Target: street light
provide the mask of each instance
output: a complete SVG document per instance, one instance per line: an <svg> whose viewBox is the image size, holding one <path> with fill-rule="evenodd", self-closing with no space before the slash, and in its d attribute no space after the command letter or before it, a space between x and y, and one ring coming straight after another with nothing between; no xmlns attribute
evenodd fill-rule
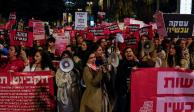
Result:
<svg viewBox="0 0 194 112"><path fill-rule="evenodd" d="M160 8L160 0L157 0L157 10L161 9Z"/></svg>
<svg viewBox="0 0 194 112"><path fill-rule="evenodd" d="M87 5L89 6L86 6L86 10L90 15L92 12L92 8L93 2L91 1L87 1Z"/></svg>
<svg viewBox="0 0 194 112"><path fill-rule="evenodd" d="M93 5L93 2L92 1L88 1L87 3L89 6Z"/></svg>
<svg viewBox="0 0 194 112"><path fill-rule="evenodd" d="M67 17L65 18L67 21L67 22L69 26L72 22L72 14L70 13L70 9L74 7L76 4L73 0L63 0L66 10L67 14Z"/></svg>

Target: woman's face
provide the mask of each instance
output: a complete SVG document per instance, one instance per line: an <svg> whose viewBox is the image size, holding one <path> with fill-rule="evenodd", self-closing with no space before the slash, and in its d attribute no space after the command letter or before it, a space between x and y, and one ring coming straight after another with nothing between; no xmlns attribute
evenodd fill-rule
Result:
<svg viewBox="0 0 194 112"><path fill-rule="evenodd" d="M184 40L183 39L180 43L180 45L181 49L185 49L186 47L186 41Z"/></svg>
<svg viewBox="0 0 194 112"><path fill-rule="evenodd" d="M35 57L34 55L35 63L36 64L40 64L42 59L42 57L40 53L41 52L36 52Z"/></svg>
<svg viewBox="0 0 194 112"><path fill-rule="evenodd" d="M49 45L50 47L54 47L55 43L51 41L50 40Z"/></svg>
<svg viewBox="0 0 194 112"><path fill-rule="evenodd" d="M133 60L134 58L134 54L131 48L128 48L125 52L125 56L127 60Z"/></svg>
<svg viewBox="0 0 194 112"><path fill-rule="evenodd" d="M92 54L90 54L88 61L89 64L95 64L96 60L96 56L93 52Z"/></svg>
<svg viewBox="0 0 194 112"><path fill-rule="evenodd" d="M86 42L82 42L81 48L84 52L85 51L87 50L87 46Z"/></svg>
<svg viewBox="0 0 194 112"><path fill-rule="evenodd" d="M9 57L13 57L17 55L16 51L14 46L10 46L9 49Z"/></svg>
<svg viewBox="0 0 194 112"><path fill-rule="evenodd" d="M145 36L142 36L141 41L144 42L149 39Z"/></svg>
<svg viewBox="0 0 194 112"><path fill-rule="evenodd" d="M78 44L81 44L83 41L83 37L82 36L78 36L77 39Z"/></svg>
<svg viewBox="0 0 194 112"><path fill-rule="evenodd" d="M96 51L96 56L99 57L103 56L103 52L102 47L99 46L97 50Z"/></svg>
<svg viewBox="0 0 194 112"><path fill-rule="evenodd" d="M154 42L155 45L158 46L160 44L159 39L155 39Z"/></svg>
<svg viewBox="0 0 194 112"><path fill-rule="evenodd" d="M173 46L172 44L169 48L169 55L175 55L176 52L174 44Z"/></svg>
<svg viewBox="0 0 194 112"><path fill-rule="evenodd" d="M104 48L107 46L107 42L106 39L102 39L101 42L100 46Z"/></svg>

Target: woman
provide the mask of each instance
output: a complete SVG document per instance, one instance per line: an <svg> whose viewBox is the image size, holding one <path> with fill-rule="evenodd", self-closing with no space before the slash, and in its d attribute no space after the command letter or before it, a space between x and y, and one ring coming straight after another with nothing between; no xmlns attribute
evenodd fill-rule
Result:
<svg viewBox="0 0 194 112"><path fill-rule="evenodd" d="M87 63L84 69L83 76L84 81L86 85L86 89L82 97L80 109L80 112L110 112L111 110L111 108L106 98L108 97L104 97L104 94L102 88L101 82L103 78L102 72L105 70L102 68L97 68L95 63L96 59L96 57L95 53L91 53L88 58L87 61Z"/></svg>
<svg viewBox="0 0 194 112"><path fill-rule="evenodd" d="M55 38L51 36L51 37L48 38L46 43L46 47L44 48L47 53L48 51L49 58L52 60L57 60L60 55L61 54L57 54L57 49L56 51L55 45L56 39Z"/></svg>
<svg viewBox="0 0 194 112"><path fill-rule="evenodd" d="M25 67L24 72L41 71L49 71L50 70L49 67L49 63L52 62L48 60L48 55L42 50L37 50L35 53L34 57L33 55L33 59L32 63Z"/></svg>
<svg viewBox="0 0 194 112"><path fill-rule="evenodd" d="M19 54L20 56L20 51L19 47L14 46L10 46L9 49L8 55L8 59L9 59L7 63L1 66L0 71L3 72L22 72L25 66L24 67L24 63L22 59L20 59Z"/></svg>
<svg viewBox="0 0 194 112"><path fill-rule="evenodd" d="M138 64L139 64L137 59L132 50L130 47L126 47L124 51L124 55L123 60L121 60L119 64L117 73L116 80L115 85L116 83L117 97L117 101L116 112L129 112L130 106L130 83L131 75L130 77L132 69L138 66Z"/></svg>
<svg viewBox="0 0 194 112"><path fill-rule="evenodd" d="M77 55L82 61L82 62L86 63L87 59L86 58L89 52L89 46L87 42L85 41L83 41L80 48L78 50Z"/></svg>
<svg viewBox="0 0 194 112"><path fill-rule="evenodd" d="M57 104L58 112L79 112L80 100L80 90L79 83L80 75L77 69L75 67L70 71L68 73L63 71L59 68L56 73L56 83L58 88L57 95ZM72 60L72 54L68 51L64 51L62 54L61 59L68 58Z"/></svg>
<svg viewBox="0 0 194 112"><path fill-rule="evenodd" d="M166 63L167 67L175 67L179 65L180 56L177 55L176 47L175 43L171 43L170 45L169 43L169 48L168 48L166 61L167 65Z"/></svg>

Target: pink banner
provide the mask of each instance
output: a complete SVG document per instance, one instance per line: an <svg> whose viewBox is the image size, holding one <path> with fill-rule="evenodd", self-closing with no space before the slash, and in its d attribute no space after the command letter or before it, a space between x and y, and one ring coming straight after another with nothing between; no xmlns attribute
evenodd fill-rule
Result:
<svg viewBox="0 0 194 112"><path fill-rule="evenodd" d="M33 34L34 40L45 40L45 27L44 22L33 22Z"/></svg>
<svg viewBox="0 0 194 112"><path fill-rule="evenodd" d="M194 73L190 70L186 70L184 71L175 69L161 68L151 68L149 69L138 69L133 71L132 74L131 91L132 95L131 96L131 111L134 112L193 112L194 110Z"/></svg>
<svg viewBox="0 0 194 112"><path fill-rule="evenodd" d="M55 107L53 81L53 77L50 72L28 72L24 73L0 73L0 111L3 112L49 112L53 112Z"/></svg>
<svg viewBox="0 0 194 112"><path fill-rule="evenodd" d="M158 11L154 14L154 16L156 23L157 27L157 31L160 36L167 36L167 34L164 21L163 14L162 12Z"/></svg>

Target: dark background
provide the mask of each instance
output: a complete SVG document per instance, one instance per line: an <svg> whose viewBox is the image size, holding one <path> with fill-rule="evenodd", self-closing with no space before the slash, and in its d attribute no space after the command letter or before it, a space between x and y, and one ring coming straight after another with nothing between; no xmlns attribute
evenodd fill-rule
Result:
<svg viewBox="0 0 194 112"><path fill-rule="evenodd" d="M87 0L71 0L71 1L76 3L75 7L68 8L64 5L64 1L62 0L0 0L0 13L4 18L8 18L10 12L14 11L18 14L17 15L18 20L19 18L28 19L33 17L36 19L38 19L50 21L54 21L62 18L62 13L66 11L71 12L72 14L79 8L85 9L86 4ZM115 18L121 20L126 17L131 17L135 15L138 19L144 20L145 22L152 21L153 19L153 15L157 8L156 5L156 0L149 0L152 1L150 5L146 5L145 0L110 0L111 4L110 8L104 8L105 13L106 11L107 17L108 19ZM176 12L177 8L177 0L160 0L160 10L163 12L167 13L171 13ZM90 0L94 2L93 9L92 8L94 15L98 12L100 8L97 4L98 0ZM125 10L127 6L125 7L117 5L122 2L123 2L123 4L127 3L131 3L129 4L131 8L132 9L126 10ZM193 7L192 12L194 12L194 8ZM129 13L124 13L125 11Z"/></svg>

